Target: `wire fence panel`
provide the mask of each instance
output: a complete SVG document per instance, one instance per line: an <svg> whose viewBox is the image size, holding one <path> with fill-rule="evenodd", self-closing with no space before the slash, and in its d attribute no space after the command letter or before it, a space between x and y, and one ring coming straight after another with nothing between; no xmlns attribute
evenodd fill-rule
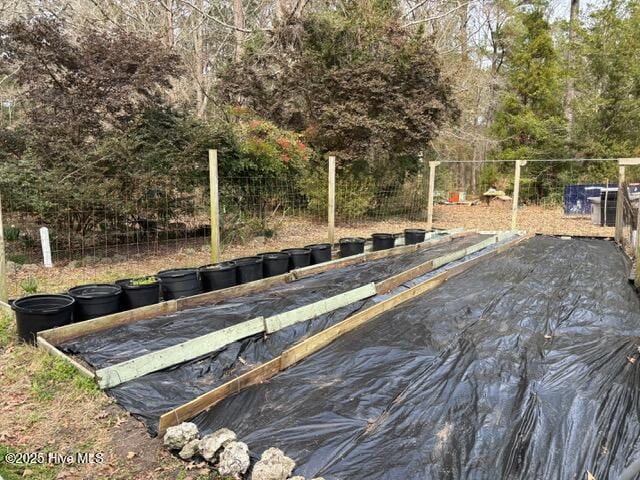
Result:
<svg viewBox="0 0 640 480"><path fill-rule="evenodd" d="M53 262L58 263L81 259L127 259L168 253L190 248L203 250L210 242L209 190L205 174L192 179L144 178L123 181L121 177L104 176L100 185L79 182L75 190L60 192L57 185L26 185L21 191L8 191L0 186L4 210L4 229L8 259L17 263L42 263L39 229L44 226L49 229ZM277 237L281 244L327 241L328 173L321 171L312 176L258 176L250 174L219 178L220 229L223 253L259 239L267 240ZM521 169L520 189L517 227L528 231L555 234L613 235L613 219L609 211L618 186L617 160L553 161L529 160ZM427 227L428 168L421 168L404 176L380 175L374 178L338 170L336 176L336 237L370 234L374 232L399 232L408 227ZM476 163L444 160L436 169L434 227L503 230L511 227L514 161ZM637 167L627 167L627 183L631 186L640 181Z"/></svg>
<svg viewBox="0 0 640 480"><path fill-rule="evenodd" d="M599 209L601 192L605 195L603 201L611 206L616 201L608 202L609 192L613 200L617 186L617 160L594 160L574 161L570 159L565 161L529 160L521 168L517 222L517 228L538 233L576 235L613 235L612 225L615 219L610 216L604 224L600 224L600 217L591 213ZM444 161L437 167L434 218L434 226L439 227L453 227L457 226L491 230L511 228L515 173L515 161L489 161L482 164L474 164L463 161Z"/></svg>

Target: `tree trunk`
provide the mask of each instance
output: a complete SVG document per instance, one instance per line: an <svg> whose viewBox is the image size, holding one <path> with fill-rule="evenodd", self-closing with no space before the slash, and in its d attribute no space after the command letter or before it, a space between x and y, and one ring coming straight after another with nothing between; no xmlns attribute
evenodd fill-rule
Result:
<svg viewBox="0 0 640 480"><path fill-rule="evenodd" d="M246 32L240 31L245 29L245 17L243 7L242 0L233 0L233 8L234 26L236 27L235 34L235 61L239 61L244 53L245 33Z"/></svg>
<svg viewBox="0 0 640 480"><path fill-rule="evenodd" d="M569 43L567 53L567 65L569 70L569 74L567 79L565 101L565 116L568 124L569 136L572 136L574 116L573 111L573 104L575 97L575 86L574 73L572 70L574 62L574 47L580 7L580 0L570 0Z"/></svg>
<svg viewBox="0 0 640 480"><path fill-rule="evenodd" d="M171 49L174 45L174 18L173 14L174 0L166 0L166 4L162 4L165 8L165 20L166 38L167 46Z"/></svg>

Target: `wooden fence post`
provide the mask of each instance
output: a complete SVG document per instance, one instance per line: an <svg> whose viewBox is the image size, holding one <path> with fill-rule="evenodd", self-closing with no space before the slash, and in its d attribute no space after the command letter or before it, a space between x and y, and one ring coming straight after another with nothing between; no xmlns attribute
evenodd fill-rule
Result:
<svg viewBox="0 0 640 480"><path fill-rule="evenodd" d="M441 163L438 161L429 161L429 184L428 201L427 224L427 230L432 230L433 222L434 193L435 187L435 173L436 167Z"/></svg>
<svg viewBox="0 0 640 480"><path fill-rule="evenodd" d="M336 160L335 156L329 156L328 177L328 241L331 245L335 243L335 174Z"/></svg>
<svg viewBox="0 0 640 480"><path fill-rule="evenodd" d="M640 209L638 209L636 220L636 235L635 258L635 267L634 284L637 289L640 288Z"/></svg>
<svg viewBox="0 0 640 480"><path fill-rule="evenodd" d="M218 165L217 150L213 149L209 149L209 170L210 192L211 238L211 262L215 263L219 262L220 256L220 239L219 228L220 224L219 217L219 196L218 173Z"/></svg>
<svg viewBox="0 0 640 480"><path fill-rule="evenodd" d="M0 301L7 303L8 296L7 291L6 262L5 248L4 233L4 229L2 215L2 204L1 193L0 196Z"/></svg>
<svg viewBox="0 0 640 480"><path fill-rule="evenodd" d="M520 160L515 160L515 172L514 183L513 198L512 209L511 230L516 230L517 226L517 215L519 199L520 182L521 172L521 167L526 165L526 161Z"/></svg>
<svg viewBox="0 0 640 480"><path fill-rule="evenodd" d="M618 188L616 204L615 231L615 241L620 244L623 243L624 203L624 194L626 186L625 179L625 166L619 164Z"/></svg>

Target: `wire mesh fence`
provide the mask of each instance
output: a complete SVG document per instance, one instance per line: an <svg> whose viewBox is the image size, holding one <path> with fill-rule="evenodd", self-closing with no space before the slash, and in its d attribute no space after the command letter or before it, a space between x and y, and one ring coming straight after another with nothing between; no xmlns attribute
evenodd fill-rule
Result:
<svg viewBox="0 0 640 480"><path fill-rule="evenodd" d="M146 178L122 182L122 178L105 176L100 187L79 184L74 191L59 192L54 185L15 191L0 190L3 199L5 239L8 259L18 263L40 263L42 259L39 230L43 226L49 229L54 263L87 258L98 259L141 257L206 246L210 239L209 187L203 176L186 185L183 179L161 179ZM321 172L312 176L224 176L219 179L220 229L223 250L261 238L279 237L286 244L288 235L306 231L309 243L327 239L328 174ZM521 169L518 228L534 232L558 234L611 235L614 220L609 213L609 193L613 197L618 185L617 160L553 161L530 160ZM378 231L400 231L403 226L422 227L427 225L428 207L428 168L402 176L360 177L338 170L336 177L336 235L369 234ZM511 225L514 161L477 163L444 161L436 168L433 223L436 228L461 227L488 230L508 229ZM639 179L631 169L626 179L632 184Z"/></svg>
<svg viewBox="0 0 640 480"><path fill-rule="evenodd" d="M605 209L604 217L598 215L603 201L606 206L615 205L615 192L618 186L617 160L577 160L570 159L562 161L529 160L521 166L517 215L517 228L532 232L554 234L581 235L613 235L614 218L606 217L609 210ZM515 161L492 161L481 164L472 164L467 162L445 161L437 167L435 196L434 223L436 227L458 226L491 230L511 228L515 173Z"/></svg>

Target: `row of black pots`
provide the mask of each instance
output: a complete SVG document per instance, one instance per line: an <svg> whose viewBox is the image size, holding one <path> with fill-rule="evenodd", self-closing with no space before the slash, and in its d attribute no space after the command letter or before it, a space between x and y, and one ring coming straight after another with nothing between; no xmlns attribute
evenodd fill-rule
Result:
<svg viewBox="0 0 640 480"><path fill-rule="evenodd" d="M34 343L37 333L42 330L58 327L77 321L83 321L131 309L159 303L161 293L164 300L170 300L226 288L285 273L293 269L331 261L331 244L315 244L300 248L285 249L280 252L266 252L253 257L245 257L226 262L194 268L184 268L161 271L150 281L138 284L132 279L119 280L114 285L108 284L83 285L70 289L67 295L31 295L12 302L12 306L16 314L18 334L24 341ZM358 237L340 239L341 258L364 252L365 239ZM373 236L373 251L391 248L395 245L394 235L378 233ZM405 244L424 242L425 230L407 229L405 233Z"/></svg>
<svg viewBox="0 0 640 480"><path fill-rule="evenodd" d="M339 240L341 258L363 253L365 245L365 239L361 237L347 237ZM378 251L393 248L395 245L395 238L394 234L388 233L374 233L372 236L372 251ZM404 233L405 245L421 243L425 240L426 230L420 229L405 229Z"/></svg>

